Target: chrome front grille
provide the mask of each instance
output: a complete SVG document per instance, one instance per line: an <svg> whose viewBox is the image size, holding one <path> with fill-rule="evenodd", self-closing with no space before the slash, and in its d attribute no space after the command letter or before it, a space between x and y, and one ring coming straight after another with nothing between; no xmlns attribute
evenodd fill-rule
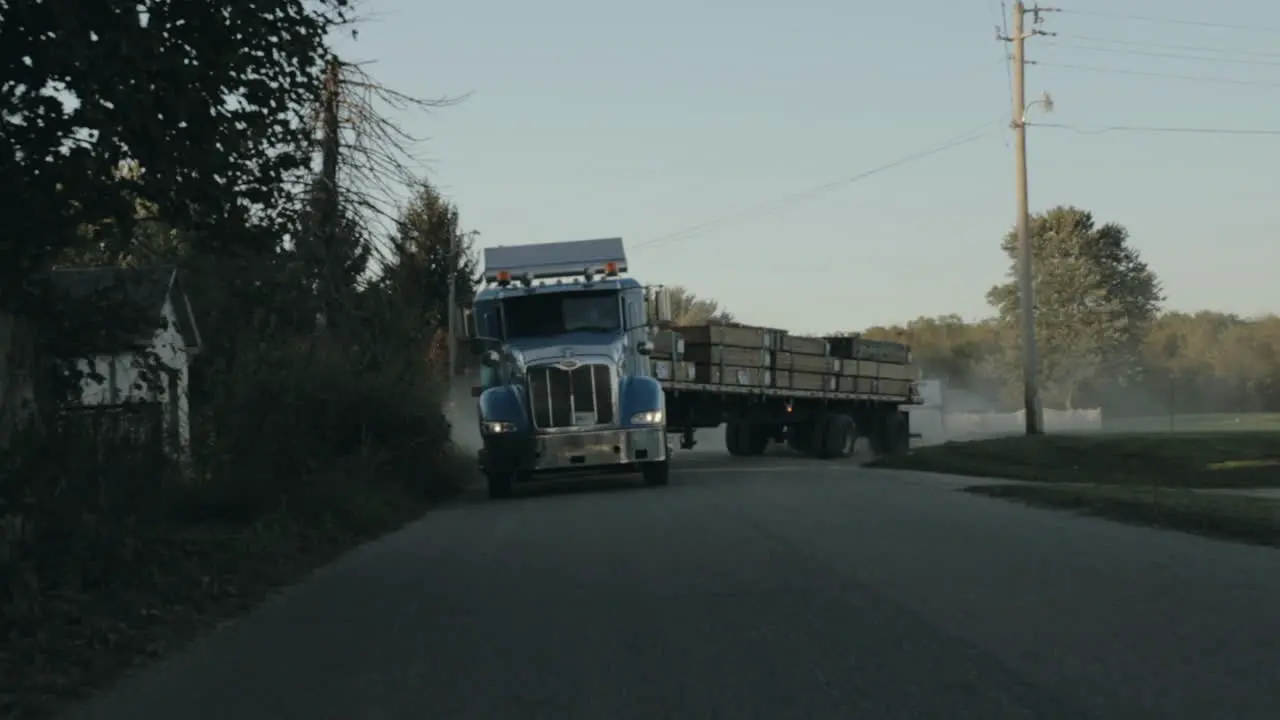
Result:
<svg viewBox="0 0 1280 720"><path fill-rule="evenodd" d="M558 428L581 427L608 424L614 422L613 386L611 369L605 364L584 364L570 370L554 365L536 366L528 370L530 403L535 428Z"/></svg>

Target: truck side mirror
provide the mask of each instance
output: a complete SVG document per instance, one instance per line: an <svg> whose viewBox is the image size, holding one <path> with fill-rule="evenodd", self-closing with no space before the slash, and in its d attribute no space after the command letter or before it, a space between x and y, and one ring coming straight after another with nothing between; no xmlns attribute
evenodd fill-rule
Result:
<svg viewBox="0 0 1280 720"><path fill-rule="evenodd" d="M492 368L497 367L500 363L500 357L496 350L486 350L481 356L481 362L486 366Z"/></svg>
<svg viewBox="0 0 1280 720"><path fill-rule="evenodd" d="M637 353L643 356L650 356L653 352L655 348L654 343L648 340L642 340L637 343L636 348Z"/></svg>
<svg viewBox="0 0 1280 720"><path fill-rule="evenodd" d="M470 339L475 337L475 325L473 311L469 308L459 308L462 322L460 323L461 335L461 339Z"/></svg>
<svg viewBox="0 0 1280 720"><path fill-rule="evenodd" d="M668 326L672 321L672 311L671 294L668 288L663 287L658 289L653 296L654 308L654 316L655 324L661 327Z"/></svg>

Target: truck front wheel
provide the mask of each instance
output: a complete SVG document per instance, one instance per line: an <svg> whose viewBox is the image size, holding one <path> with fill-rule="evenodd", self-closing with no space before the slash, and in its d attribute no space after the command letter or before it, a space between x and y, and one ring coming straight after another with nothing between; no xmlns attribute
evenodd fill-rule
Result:
<svg viewBox="0 0 1280 720"><path fill-rule="evenodd" d="M490 470L485 473L486 474L488 497L491 499L503 499L511 496L515 479L515 472L507 472Z"/></svg>
<svg viewBox="0 0 1280 720"><path fill-rule="evenodd" d="M643 463L641 469L644 483L649 486L665 486L669 484L669 480L670 462L668 458L660 461Z"/></svg>

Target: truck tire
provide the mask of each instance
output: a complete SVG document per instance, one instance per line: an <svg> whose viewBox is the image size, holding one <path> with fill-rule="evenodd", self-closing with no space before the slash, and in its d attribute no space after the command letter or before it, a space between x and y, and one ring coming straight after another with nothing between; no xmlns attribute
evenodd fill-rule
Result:
<svg viewBox="0 0 1280 720"><path fill-rule="evenodd" d="M670 462L668 458L661 461L643 463L641 469L644 483L649 486L665 486L669 484Z"/></svg>
<svg viewBox="0 0 1280 720"><path fill-rule="evenodd" d="M856 425L852 417L846 414L836 414L828 416L824 425L823 450L821 457L825 459L836 459L850 457L853 453L857 435Z"/></svg>
<svg viewBox="0 0 1280 720"><path fill-rule="evenodd" d="M737 456L745 454L743 451L744 444L743 440L742 423L731 421L725 424L725 443L728 453L733 456Z"/></svg>
<svg viewBox="0 0 1280 720"><path fill-rule="evenodd" d="M487 490L489 499L502 499L509 498L512 494L516 474L513 472L492 471L486 472Z"/></svg>
<svg viewBox="0 0 1280 720"><path fill-rule="evenodd" d="M887 414L884 424L885 444L885 452L890 455L903 455L910 451L910 432L908 419L903 411L897 410Z"/></svg>
<svg viewBox="0 0 1280 720"><path fill-rule="evenodd" d="M809 441L805 450L806 454L815 458L824 458L827 428L830 416L824 415L818 415L811 424L811 430L809 436Z"/></svg>
<svg viewBox="0 0 1280 720"><path fill-rule="evenodd" d="M736 456L749 456L762 454L767 446L769 438L765 427L754 425L745 421L731 421L725 424L725 443L729 454Z"/></svg>

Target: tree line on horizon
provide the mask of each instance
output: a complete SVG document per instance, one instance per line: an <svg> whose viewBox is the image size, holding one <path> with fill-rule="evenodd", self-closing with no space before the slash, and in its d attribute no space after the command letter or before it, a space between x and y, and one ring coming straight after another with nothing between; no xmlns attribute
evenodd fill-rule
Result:
<svg viewBox="0 0 1280 720"><path fill-rule="evenodd" d="M1033 245L1038 369L1042 403L1048 409L1101 407L1111 416L1164 414L1280 412L1280 316L1247 317L1210 310L1188 313L1163 309L1165 298L1159 277L1131 245L1128 231L1117 222L1097 223L1092 213L1073 206L1059 206L1031 217L1030 234ZM1016 234L1010 230L1001 243L1010 261L1008 280L991 288L986 297L994 312L991 318L970 322L956 315L942 315L839 333L908 343L924 376L978 394L1004 410L1021 408L1022 369L1016 276ZM713 300L697 298L686 317L704 323L714 316L733 317Z"/></svg>

